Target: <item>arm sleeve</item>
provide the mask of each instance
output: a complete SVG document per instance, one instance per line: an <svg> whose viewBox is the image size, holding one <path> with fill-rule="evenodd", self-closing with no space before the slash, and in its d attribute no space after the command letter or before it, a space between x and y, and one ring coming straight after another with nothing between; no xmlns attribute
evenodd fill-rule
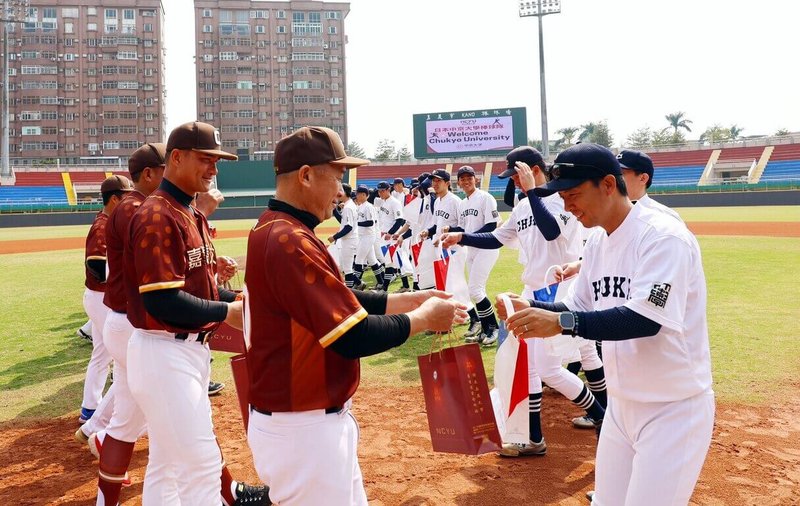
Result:
<svg viewBox="0 0 800 506"><path fill-rule="evenodd" d="M465 230L460 226L452 226L454 227L450 227L449 230L451 232L465 232Z"/></svg>
<svg viewBox="0 0 800 506"><path fill-rule="evenodd" d="M388 232L390 234L394 234L405 222L405 220L401 218L397 218L394 223Z"/></svg>
<svg viewBox="0 0 800 506"><path fill-rule="evenodd" d="M429 239L433 237L436 233L437 228L436 225L434 225L428 229L428 237Z"/></svg>
<svg viewBox="0 0 800 506"><path fill-rule="evenodd" d="M86 266L90 274L96 278L99 282L104 283L106 280L106 260L98 259L86 259Z"/></svg>
<svg viewBox="0 0 800 506"><path fill-rule="evenodd" d="M531 207L532 213L537 227L547 241L552 241L559 237L560 231L556 218L547 210L539 197L534 194L533 190L529 190L527 194Z"/></svg>
<svg viewBox="0 0 800 506"><path fill-rule="evenodd" d="M346 358L353 359L374 355L401 345L408 339L411 328L410 318L406 315L370 315L356 324L330 345L331 349Z"/></svg>
<svg viewBox="0 0 800 506"><path fill-rule="evenodd" d="M233 291L218 287L219 300L223 302L234 302L236 299L237 293Z"/></svg>
<svg viewBox="0 0 800 506"><path fill-rule="evenodd" d="M527 299L531 307L542 309L553 312L560 312L569 311L569 308L562 302L558 302L554 303Z"/></svg>
<svg viewBox="0 0 800 506"><path fill-rule="evenodd" d="M513 208L515 203L516 189L513 179L509 178L504 194L503 200L509 207Z"/></svg>
<svg viewBox="0 0 800 506"><path fill-rule="evenodd" d="M497 223L495 222L491 222L487 223L482 227L473 233L477 234L488 233L494 231L497 227Z"/></svg>
<svg viewBox="0 0 800 506"><path fill-rule="evenodd" d="M370 292L351 289L357 300L369 315L385 315L388 300L388 296L386 292Z"/></svg>
<svg viewBox="0 0 800 506"><path fill-rule="evenodd" d="M334 207L333 212L333 216L337 221L337 222L341 223L342 219L342 212L338 207Z"/></svg>
<svg viewBox="0 0 800 506"><path fill-rule="evenodd" d="M374 225L374 221L372 220L367 220L359 222L358 221L358 226L363 227L371 227Z"/></svg>
<svg viewBox="0 0 800 506"><path fill-rule="evenodd" d="M145 308L153 317L181 328L200 328L211 322L223 322L227 316L227 303L201 299L178 289L166 289L144 292L142 296Z"/></svg>
<svg viewBox="0 0 800 506"><path fill-rule="evenodd" d="M459 242L461 245L473 247L480 249L500 249L503 245L492 233L474 233L472 234L464 234Z"/></svg>
<svg viewBox="0 0 800 506"><path fill-rule="evenodd" d="M412 233L410 229L408 229L403 235L402 237L405 239L411 238L413 234Z"/></svg>
<svg viewBox="0 0 800 506"><path fill-rule="evenodd" d="M333 236L334 240L336 240L340 239L348 234L352 231L352 229L351 225L345 225L342 229Z"/></svg>
<svg viewBox="0 0 800 506"><path fill-rule="evenodd" d="M661 329L661 325L654 321L624 306L599 311L585 312L576 312L578 324L577 335L586 339L598 341L619 341L652 336L657 334Z"/></svg>

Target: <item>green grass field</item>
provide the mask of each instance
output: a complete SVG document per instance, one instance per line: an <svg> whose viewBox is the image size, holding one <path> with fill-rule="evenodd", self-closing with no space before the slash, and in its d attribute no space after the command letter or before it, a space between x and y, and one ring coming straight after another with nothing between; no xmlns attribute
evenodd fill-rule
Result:
<svg viewBox="0 0 800 506"><path fill-rule="evenodd" d="M722 401L757 403L778 395L796 381L795 371L800 363L800 335L798 331L800 290L798 267L800 239L751 237L709 237L699 237L703 252L709 297L709 324L716 391ZM7 300L0 315L0 335L3 350L0 360L0 421L59 416L77 411L81 400L83 377L92 346L75 335L75 330L87 320L82 308L83 274L81 249L52 252L0 255L0 260L7 275ZM402 347L363 361L363 381L369 384L418 385L416 356L430 351L430 337L417 335ZM514 250L503 250L488 287L490 294L520 290L518 257ZM86 227L45 227L33 229L0 229L0 240L77 236L85 232ZM800 208L758 208L751 213L764 221L800 221ZM694 221L734 221L741 209L691 210ZM245 255L245 238L216 241L218 253L234 256ZM216 353L214 378L233 387L225 354ZM252 224L251 219L216 223L220 229L248 229ZM485 350L484 355L487 373L491 378L494 350Z"/></svg>

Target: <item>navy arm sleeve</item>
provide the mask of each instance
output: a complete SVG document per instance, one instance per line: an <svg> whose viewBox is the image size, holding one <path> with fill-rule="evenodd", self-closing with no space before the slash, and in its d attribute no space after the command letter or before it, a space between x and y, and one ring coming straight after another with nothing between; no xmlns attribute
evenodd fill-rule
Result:
<svg viewBox="0 0 800 506"><path fill-rule="evenodd" d="M346 358L353 359L374 355L401 345L408 339L411 328L410 318L404 314L398 315L369 315L354 326L329 346L332 350Z"/></svg>
<svg viewBox="0 0 800 506"><path fill-rule="evenodd" d="M436 233L437 228L436 225L434 225L427 230L429 239L433 237Z"/></svg>
<svg viewBox="0 0 800 506"><path fill-rule="evenodd" d="M453 227L449 227L449 232L465 232L465 231L462 227L454 226Z"/></svg>
<svg viewBox="0 0 800 506"><path fill-rule="evenodd" d="M144 304L146 311L156 318L182 328L199 328L211 322L223 322L227 316L228 308L225 302L205 300L178 289L166 289L147 292L142 294Z"/></svg>
<svg viewBox="0 0 800 506"><path fill-rule="evenodd" d="M394 223L388 232L389 234L393 234L402 227L405 223L405 219L399 218L394 222Z"/></svg>
<svg viewBox="0 0 800 506"><path fill-rule="evenodd" d="M531 207L533 216L537 227L547 241L552 241L559 237L560 231L556 218L547 210L539 197L534 194L533 190L529 190L527 194Z"/></svg>
<svg viewBox="0 0 800 506"><path fill-rule="evenodd" d="M350 225L345 225L342 229L333 236L334 240L336 240L340 239L352 231L352 226Z"/></svg>
<svg viewBox="0 0 800 506"><path fill-rule="evenodd" d="M516 189L513 179L509 178L504 194L503 200L508 206L513 208L515 203Z"/></svg>
<svg viewBox="0 0 800 506"><path fill-rule="evenodd" d="M337 222L341 223L342 217L342 213L338 206L333 208L333 216L337 221Z"/></svg>
<svg viewBox="0 0 800 506"><path fill-rule="evenodd" d="M488 223L487 223L482 227L474 232L474 234L484 233L488 233L495 230L497 227L497 223L495 222L490 222Z"/></svg>
<svg viewBox="0 0 800 506"><path fill-rule="evenodd" d="M585 312L575 312L578 322L577 335L586 339L598 341L620 341L656 335L661 330L661 325L646 317L624 306L599 311Z"/></svg>
<svg viewBox="0 0 800 506"><path fill-rule="evenodd" d="M388 299L388 294L385 292L372 292L350 289L363 308L371 315L385 315Z"/></svg>
<svg viewBox="0 0 800 506"><path fill-rule="evenodd" d="M463 234L459 244L466 246L474 247L480 249L500 249L503 245L492 233L474 233L472 234Z"/></svg>
<svg viewBox="0 0 800 506"><path fill-rule="evenodd" d="M368 220L364 221L358 222L358 226L363 227L370 227L374 225L374 221L372 220Z"/></svg>
<svg viewBox="0 0 800 506"><path fill-rule="evenodd" d="M106 282L106 261L99 259L90 259L86 261L86 265L90 274L98 280L99 282L104 283Z"/></svg>
<svg viewBox="0 0 800 506"><path fill-rule="evenodd" d="M236 298L237 294L236 292L219 287L218 286L219 300L225 302L234 302Z"/></svg>

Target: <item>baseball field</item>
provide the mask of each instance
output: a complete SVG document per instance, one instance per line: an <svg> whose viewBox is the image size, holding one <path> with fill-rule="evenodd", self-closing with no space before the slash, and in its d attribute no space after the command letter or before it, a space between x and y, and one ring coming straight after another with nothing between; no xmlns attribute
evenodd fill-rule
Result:
<svg viewBox="0 0 800 506"><path fill-rule="evenodd" d="M707 505L757 505L800 504L800 333L800 206L783 207L701 208L677 209L700 239L709 293L708 314L717 408L714 439L692 503ZM89 226L0 229L0 262L7 279L0 319L0 504L94 504L97 464L86 448L73 440L91 345L74 333L87 320L81 304L83 289L83 241ZM430 336L416 335L402 347L363 361L362 384L356 395L353 410L361 425L359 456L371 505L474 504L587 504L583 494L593 486L594 432L572 429L570 419L583 413L556 392L545 390L542 411L543 427L549 450L546 457L502 460L492 454L475 457L432 453L415 357L430 350ZM212 401L217 435L235 479L256 482L225 353L216 353L213 378L229 385ZM249 220L212 222L218 227L217 253L240 258L245 254ZM504 250L488 284L490 294L520 289L516 251ZM123 505L139 504L147 455L147 439L138 442L130 471L134 486L123 490ZM484 363L491 383L495 350L484 350ZM335 231L335 221L317 229L323 239Z"/></svg>

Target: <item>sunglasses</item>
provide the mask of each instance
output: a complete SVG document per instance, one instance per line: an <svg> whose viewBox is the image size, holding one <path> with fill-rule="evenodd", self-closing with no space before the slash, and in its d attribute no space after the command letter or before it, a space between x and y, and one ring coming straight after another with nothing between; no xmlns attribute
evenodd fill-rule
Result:
<svg viewBox="0 0 800 506"><path fill-rule="evenodd" d="M583 179L588 178L594 175L607 175L607 171L598 167L591 165L568 163L555 163L549 168L549 172L552 179L556 180L561 178L570 179Z"/></svg>

